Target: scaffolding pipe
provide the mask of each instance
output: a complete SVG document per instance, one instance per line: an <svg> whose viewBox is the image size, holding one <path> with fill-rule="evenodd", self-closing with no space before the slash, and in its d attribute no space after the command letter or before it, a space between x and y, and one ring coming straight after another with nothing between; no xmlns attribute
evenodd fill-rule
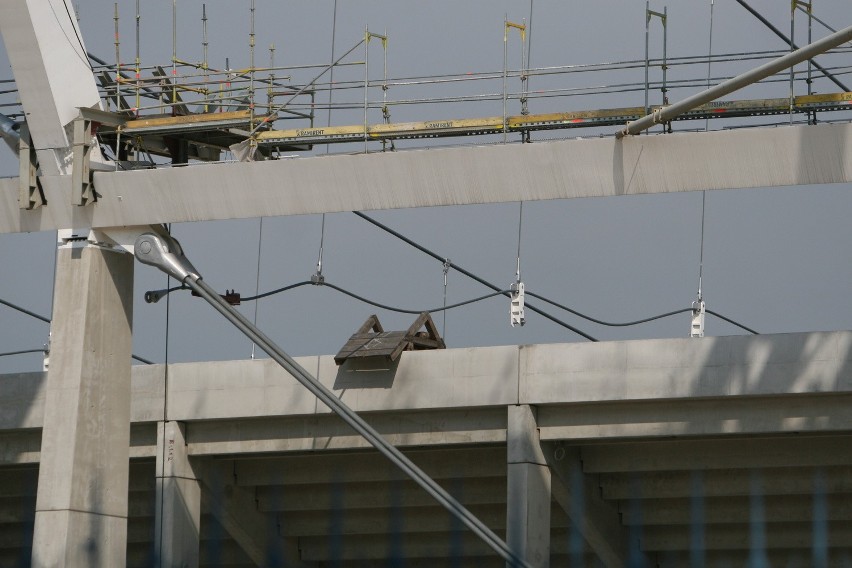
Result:
<svg viewBox="0 0 852 568"><path fill-rule="evenodd" d="M208 34L208 20L206 12L206 4L202 4L202 46L203 58L202 65L204 88L205 101L204 108L204 113L208 112L209 108L208 101L210 93L208 84L209 80L208 47L209 49Z"/></svg>
<svg viewBox="0 0 852 568"><path fill-rule="evenodd" d="M670 121L685 112L768 77L791 66L804 61L852 39L852 25L838 32L775 60L735 77L716 86L667 107L663 107L638 120L628 123L626 127L616 133L616 137L620 139L627 135L636 134L654 125Z"/></svg>
<svg viewBox="0 0 852 568"><path fill-rule="evenodd" d="M140 87L140 79L141 75L140 68L141 64L140 49L140 21L141 17L140 10L140 0L136 0L136 12L135 23L136 27L135 34L136 47L135 60L135 93L136 97L134 111L136 114L141 104Z"/></svg>
<svg viewBox="0 0 852 568"><path fill-rule="evenodd" d="M743 0L735 0L742 6L772 31L786 43L791 44L794 50L799 48L775 26ZM841 82L831 73L815 61L811 61L814 67L841 89L844 92L850 92L849 88Z"/></svg>

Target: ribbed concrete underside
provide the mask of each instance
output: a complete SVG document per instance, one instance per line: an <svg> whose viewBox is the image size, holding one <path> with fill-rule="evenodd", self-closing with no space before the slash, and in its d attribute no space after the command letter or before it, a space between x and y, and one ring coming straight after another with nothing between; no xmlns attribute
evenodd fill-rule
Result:
<svg viewBox="0 0 852 568"><path fill-rule="evenodd" d="M686 566L703 557L706 566L742 566L764 555L772 566L847 566L852 554L852 331L758 336L497 347L405 353L397 367L365 372L335 366L330 356L300 358L302 363L467 506L497 533L505 536L507 499L507 408L526 403L537 410L539 436L553 473L551 524L551 566L598 565L601 542L582 536L590 525L613 540L636 541L651 566ZM154 526L157 423L164 416L185 423L189 457L204 472L201 529L201 566L252 566L251 554L268 554L270 566L292 546L308 565L360 566L404 556L406 566L500 566L504 563L375 452L268 360L171 365L166 398L162 366L134 366L128 546L128 566L150 566ZM31 540L45 383L42 373L0 376L0 565L15 565L28 557ZM253 528L251 541L224 528L231 514Z"/></svg>

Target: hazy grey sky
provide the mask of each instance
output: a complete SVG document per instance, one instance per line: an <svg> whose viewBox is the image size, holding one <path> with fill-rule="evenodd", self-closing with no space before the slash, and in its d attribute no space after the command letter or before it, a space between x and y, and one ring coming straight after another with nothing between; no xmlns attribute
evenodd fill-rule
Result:
<svg viewBox="0 0 852 568"><path fill-rule="evenodd" d="M708 306L762 332L850 329L852 272L846 245L852 241L852 195L847 184L815 187L707 192L703 285ZM521 251L523 279L528 289L599 318L622 322L689 306L697 291L702 195L697 193L525 203ZM388 67L391 78L502 70L504 18L517 21L530 17L530 1L405 2L340 0L337 13L336 52L341 53L360 40L366 27L389 35ZM348 213L326 217L324 273L331 282L381 302L416 309L438 307L443 302L442 265ZM643 59L645 38L644 1L577 2L533 0L531 34L532 67ZM480 276L506 286L514 279L518 231L518 204L380 212L374 216ZM334 353L374 309L326 289L311 286L261 301L257 324L292 354ZM276 65L326 64L331 56L333 1L279 2L256 0L257 65L267 65L269 43L276 44ZM259 220L175 225L174 232L209 285L252 295L256 285ZM168 361L247 358L250 344L200 300L183 293L171 296ZM0 297L46 315L51 305L54 234L0 235ZM446 341L450 347L584 340L530 312L524 329L509 327L509 300L498 298L448 312ZM260 292L309 278L315 268L320 237L319 216L264 219L260 269ZM249 3L208 2L211 66L223 67L227 56L233 68L248 67ZM732 0L715 0L713 53L734 53L784 48L780 41ZM166 302L148 306L141 298L145 290L165 287L165 277L152 268L136 264L134 352L159 362L165 358ZM709 34L710 0L669 2L668 57L707 55ZM142 2L142 63L169 65L171 56L172 2ZM688 314L633 328L602 328L548 307L553 314L603 340L687 336ZM113 62L113 2L89 0L78 7L88 51ZM0 352L41 347L48 333L47 325L0 305ZM474 104L393 106L393 121L500 115L500 100ZM530 99L530 112L642 105L641 91L602 96ZM190 61L201 60L201 1L179 1L178 57ZM533 80L531 89L632 83L642 79L641 68L617 72L564 75ZM388 100L500 91L498 80L459 86L393 87ZM814 0L815 14L838 29L852 20L846 0ZM121 0L121 60L133 61L135 1ZM459 274L449 272L449 304L488 292ZM752 4L785 31L789 29L789 2L754 0ZM0 373L39 369L40 356L0 358ZM757 86L733 98L788 95L786 83ZM752 60L713 67L713 77L727 76L758 65ZM404 329L414 317L377 312L387 329ZM0 176L16 175L17 162L3 145L0 149ZM669 79L706 77L707 67L672 68ZM738 329L708 316L707 335L739 333ZM381 48L371 43L371 80L381 77ZM334 124L359 123L361 110L334 113ZM659 22L652 22L652 57L661 52ZM586 130L533 135L534 139L592 134ZM363 77L363 67L337 72L335 80ZM4 52L0 51L0 79L12 78ZM337 94L335 102L358 101L362 91ZM807 21L797 17L797 40L804 44ZM835 86L820 78L814 85L818 92L834 92ZM509 60L517 67L520 44L513 38ZM315 71L293 72L293 81L306 81ZM695 90L672 90L671 101L680 100ZM833 64L850 64L848 55L828 60ZM736 122L714 122L710 128L730 127ZM651 8L661 11L665 3L655 0ZM241 308L253 318L254 304ZM826 31L816 24L815 35L820 38ZM822 118L849 118L848 112ZM333 152L357 150L341 146Z"/></svg>

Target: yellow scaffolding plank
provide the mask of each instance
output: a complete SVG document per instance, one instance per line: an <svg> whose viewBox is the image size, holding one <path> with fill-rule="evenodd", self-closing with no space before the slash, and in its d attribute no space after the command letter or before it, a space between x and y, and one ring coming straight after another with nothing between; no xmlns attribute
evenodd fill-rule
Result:
<svg viewBox="0 0 852 568"><path fill-rule="evenodd" d="M502 132L504 127L502 116L472 119L456 119L401 123L380 124L368 126L366 133L363 125L310 128L266 131L257 136L258 143L266 145L331 143L364 140L384 140L492 134ZM645 114L643 106L619 108L512 116L506 117L506 129L511 132L581 127L615 125L640 118ZM680 116L675 120L692 120L708 118L755 116L790 113L790 101L787 97L749 100L716 101L703 105ZM852 92L797 96L793 100L793 112L803 112L821 110L837 110L852 108Z"/></svg>

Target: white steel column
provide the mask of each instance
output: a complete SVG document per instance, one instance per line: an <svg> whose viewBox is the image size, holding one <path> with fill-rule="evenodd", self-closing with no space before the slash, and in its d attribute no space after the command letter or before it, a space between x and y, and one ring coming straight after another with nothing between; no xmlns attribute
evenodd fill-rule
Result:
<svg viewBox="0 0 852 568"><path fill-rule="evenodd" d="M536 420L535 408L529 405L508 406L507 449L508 466L507 471L507 544L520 557L536 568L548 568L550 559L550 548L551 474L541 449Z"/></svg>
<svg viewBox="0 0 852 568"><path fill-rule="evenodd" d="M189 461L185 436L185 423L172 421L158 423L158 440L156 472L155 553L156 565L161 568L197 568L199 564L200 514L201 508L201 489L199 481Z"/></svg>
<svg viewBox="0 0 852 568"><path fill-rule="evenodd" d="M59 249L57 259L50 366L48 373L33 544L33 567L118 567L125 566L128 494L133 255L85 246Z"/></svg>

